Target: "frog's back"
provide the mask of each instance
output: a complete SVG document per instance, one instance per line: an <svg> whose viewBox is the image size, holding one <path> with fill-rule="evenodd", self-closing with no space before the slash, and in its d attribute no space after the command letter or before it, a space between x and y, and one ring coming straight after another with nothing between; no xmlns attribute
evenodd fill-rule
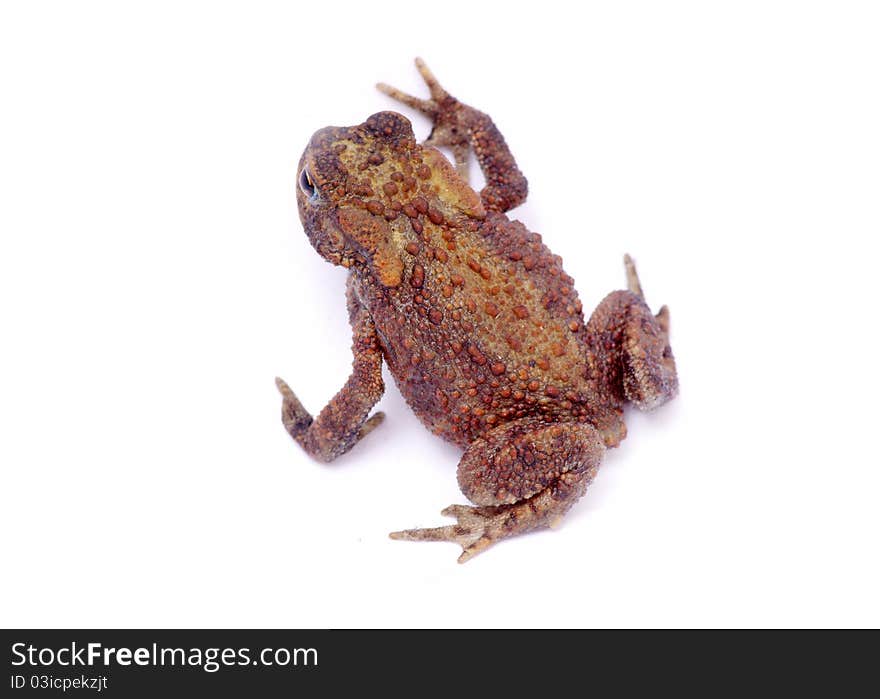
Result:
<svg viewBox="0 0 880 699"><path fill-rule="evenodd" d="M527 415L544 415L549 421L587 419L592 394L586 371L586 338L582 308L571 278L563 271L561 258L551 253L537 234L502 214L490 212L481 220L471 217L425 217L418 232L407 230L402 243L403 272L400 285L391 289L364 277L360 292L376 323L389 366L409 404L431 430L463 445L500 423Z"/></svg>

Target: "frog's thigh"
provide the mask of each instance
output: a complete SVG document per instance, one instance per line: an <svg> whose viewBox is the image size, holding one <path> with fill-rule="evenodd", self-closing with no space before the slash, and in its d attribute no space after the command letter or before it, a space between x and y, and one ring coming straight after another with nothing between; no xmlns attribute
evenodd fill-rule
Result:
<svg viewBox="0 0 880 699"><path fill-rule="evenodd" d="M632 291L613 291L603 300L591 316L587 328L598 364L597 368L607 389L619 400L627 399L641 409L648 410L658 407L673 397L679 388L674 358L669 342L669 313L665 305L655 317L642 298Z"/></svg>
<svg viewBox="0 0 880 699"><path fill-rule="evenodd" d="M501 425L472 443L463 455L458 468L458 481L463 493L477 505L490 506L511 505L533 497L545 490L558 496L549 500L566 500L555 504L547 515L561 516L586 489L601 461L604 445L598 432L590 425L578 423L548 423L533 419L524 419Z"/></svg>

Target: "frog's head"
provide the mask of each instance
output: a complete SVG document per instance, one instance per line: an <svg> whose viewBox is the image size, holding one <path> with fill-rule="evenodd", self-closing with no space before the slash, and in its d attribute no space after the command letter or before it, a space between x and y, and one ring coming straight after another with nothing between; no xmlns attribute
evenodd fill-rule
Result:
<svg viewBox="0 0 880 699"><path fill-rule="evenodd" d="M400 285L404 266L404 247L441 218L448 222L461 215L483 217L485 213L479 198L456 174L450 163L435 148L423 148L416 143L410 121L398 113L388 111L375 114L356 127L327 127L314 134L301 159L298 174L298 203L301 220L311 243L323 258L343 267L365 269L388 288Z"/></svg>
<svg viewBox="0 0 880 699"><path fill-rule="evenodd" d="M407 192L416 189L418 184L414 176L413 160L419 157L420 147L416 144L409 120L395 112L382 112L372 116L363 124L352 127L327 127L314 134L303 154L299 167L297 196L300 216L308 238L320 255L332 263L346 267L369 266L386 287L399 285L403 266L400 255L403 221L395 222L397 218L405 218L401 211Z"/></svg>

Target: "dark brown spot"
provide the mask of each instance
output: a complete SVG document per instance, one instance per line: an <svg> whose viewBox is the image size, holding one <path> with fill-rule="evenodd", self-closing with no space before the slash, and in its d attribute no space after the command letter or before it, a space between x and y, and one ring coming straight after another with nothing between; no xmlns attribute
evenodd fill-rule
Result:
<svg viewBox="0 0 880 699"><path fill-rule="evenodd" d="M481 366L487 364L487 359L480 351L476 346L471 344L467 346L467 351L472 360L477 364Z"/></svg>
<svg viewBox="0 0 880 699"><path fill-rule="evenodd" d="M424 268L419 264L415 264L413 268L410 280L410 285L416 288L421 288L423 284L424 280Z"/></svg>
<svg viewBox="0 0 880 699"><path fill-rule="evenodd" d="M411 203L417 211L421 214L426 214L428 211L428 203L424 198L419 196L414 198Z"/></svg>

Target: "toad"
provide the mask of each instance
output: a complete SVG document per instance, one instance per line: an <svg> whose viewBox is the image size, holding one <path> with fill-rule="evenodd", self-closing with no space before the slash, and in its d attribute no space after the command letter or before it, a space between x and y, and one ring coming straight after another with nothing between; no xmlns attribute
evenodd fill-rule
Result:
<svg viewBox="0 0 880 699"><path fill-rule="evenodd" d="M356 127L326 127L313 135L299 163L297 197L300 216L310 243L323 258L348 270L346 304L353 333L353 367L346 384L314 418L280 378L283 426L310 456L327 463L347 452L383 422L382 412L370 413L384 392L382 365L386 364L410 407L429 430L464 449L456 471L460 488L474 506L452 505L442 512L458 521L452 525L392 532L392 539L456 542L463 550L458 560L462 563L502 539L538 528L553 527L584 493L596 473L606 449L619 445L626 433L622 412L626 402L648 411L674 397L679 382L669 340L669 311L664 305L655 316L648 307L632 259L624 257L626 288L608 293L585 323L582 305L560 258L546 247L541 237L505 214L527 198L527 182L491 117L448 95L421 59L415 62L431 94L422 100L380 83L380 91L433 119L433 130L423 145L416 142L409 119L393 111L378 112ZM485 176L485 186L477 193L467 183L471 153ZM449 161L436 147L449 147L455 163Z"/></svg>

